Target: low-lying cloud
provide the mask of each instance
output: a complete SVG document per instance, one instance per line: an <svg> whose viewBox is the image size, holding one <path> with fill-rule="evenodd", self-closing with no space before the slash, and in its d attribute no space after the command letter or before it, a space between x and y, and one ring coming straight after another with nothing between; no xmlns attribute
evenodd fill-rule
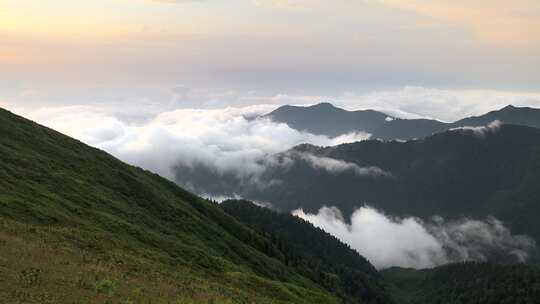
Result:
<svg viewBox="0 0 540 304"><path fill-rule="evenodd" d="M352 133L333 138L298 131L282 123L275 123L268 119L252 119L258 115L266 113L273 107L263 106L255 106L240 108L210 109L182 109L163 112L142 123L131 124L121 120L113 113L98 107L82 106L47 108L23 114L28 117L93 146L103 149L124 161L148 169L168 178L174 179L176 167L193 168L203 166L220 175L231 174L242 179L248 179L262 174L267 167L272 164L270 155L284 151L296 145L304 143L327 146L368 139L370 134L360 133Z"/></svg>
<svg viewBox="0 0 540 304"><path fill-rule="evenodd" d="M497 132L503 124L500 120L496 120L484 126L477 126L473 127L471 126L467 126L455 128L450 129L450 131L458 131L469 132L476 136L483 137L487 134Z"/></svg>
<svg viewBox="0 0 540 304"><path fill-rule="evenodd" d="M349 245L371 261L379 269L395 266L414 268L428 268L453 262L466 261L485 261L495 256L504 259L522 262L526 261L535 247L535 241L525 236L513 235L498 219L490 218L484 221L465 219L457 221L446 221L439 216L427 222L413 217L403 218L394 218L386 215L373 208L366 206L356 210L351 217L350 223L345 220L340 210L334 207L322 207L317 214L306 213L302 210L295 210L293 214L328 232Z"/></svg>
<svg viewBox="0 0 540 304"><path fill-rule="evenodd" d="M351 172L358 176L391 176L391 173L385 171L380 168L374 166L362 167L356 164L333 158L316 156L310 153L290 152L289 156L299 159L303 160L313 168L318 170L322 170L335 175L340 174L346 172Z"/></svg>

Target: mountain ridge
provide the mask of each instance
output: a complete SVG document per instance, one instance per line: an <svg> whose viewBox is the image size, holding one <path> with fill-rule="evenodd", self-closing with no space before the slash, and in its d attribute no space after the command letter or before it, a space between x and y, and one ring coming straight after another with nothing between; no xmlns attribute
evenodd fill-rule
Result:
<svg viewBox="0 0 540 304"><path fill-rule="evenodd" d="M291 127L298 130L310 132L316 134L321 134L334 137L346 133L357 131L364 131L369 133L375 130L381 126L389 115L372 110L367 110L349 111L336 107L330 103L326 102L307 107L290 106L290 105L283 106L261 117L265 118L269 118L278 122L282 122L286 123ZM358 129L359 125L362 130Z"/></svg>
<svg viewBox="0 0 540 304"><path fill-rule="evenodd" d="M261 117L269 118L275 121L288 124L291 128L316 134L333 137L352 132L365 132L371 134L373 138L389 140L395 139L406 140L425 137L454 128L463 127L476 127L485 125L493 121L498 120L508 124L524 125L540 128L540 109L525 107L517 107L509 105L498 110L491 111L482 115L468 117L452 122L444 122L433 119L406 119L396 118L381 112L373 110L367 110L349 111L336 107L326 102L304 107L294 106L283 106Z"/></svg>

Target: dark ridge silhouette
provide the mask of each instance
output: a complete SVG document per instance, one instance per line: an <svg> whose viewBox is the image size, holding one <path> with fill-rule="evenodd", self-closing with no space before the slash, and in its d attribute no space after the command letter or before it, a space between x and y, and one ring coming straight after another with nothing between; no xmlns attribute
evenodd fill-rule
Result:
<svg viewBox="0 0 540 304"><path fill-rule="evenodd" d="M335 107L329 103L321 103L316 105L307 107L283 106L264 116L276 121L288 124L291 128L315 134L333 137L352 132L365 132L371 134L373 138L389 140L395 139L406 140L421 138L453 128L469 126L483 126L496 120L509 124L540 127L540 109L524 107L515 107L510 105L499 110L490 112L480 116L470 117L451 123L447 123L430 119L398 119L377 111L370 110L358 111L349 111Z"/></svg>

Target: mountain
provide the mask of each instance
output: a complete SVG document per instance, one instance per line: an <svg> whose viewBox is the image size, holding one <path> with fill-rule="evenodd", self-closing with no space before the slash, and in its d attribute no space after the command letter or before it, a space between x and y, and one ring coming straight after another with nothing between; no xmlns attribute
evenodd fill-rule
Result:
<svg viewBox="0 0 540 304"><path fill-rule="evenodd" d="M238 200L227 200L220 205L227 213L246 225L275 240L280 244L280 248L288 248L290 255L285 257L288 265L297 265L306 270L305 275L336 293L351 303L358 303L358 299L363 303L385 303L389 301L385 296L385 291L383 287L381 276L371 264L354 250L326 232L299 218L289 214L276 212L267 208L257 206L250 202Z"/></svg>
<svg viewBox="0 0 540 304"><path fill-rule="evenodd" d="M509 124L520 125L540 128L540 109L538 109L527 107L517 107L510 105L499 110L490 112L483 115L466 118L458 121L452 124L452 127L469 126L481 126L486 125L496 120Z"/></svg>
<svg viewBox="0 0 540 304"><path fill-rule="evenodd" d="M393 268L381 271L392 293L392 296L396 303L407 304L425 304L438 303L443 304L458 303L462 304L503 303L538 303L540 296L540 269L537 265L533 266L519 265L498 265L483 263L463 263L443 266L432 269L420 270Z"/></svg>
<svg viewBox="0 0 540 304"><path fill-rule="evenodd" d="M287 265L284 257L292 255L271 239L255 231L228 215L212 202L199 198L156 174L128 165L101 151L6 111L0 109L0 296L5 303L264 303L341 303L345 301L305 274L305 267ZM363 291L371 295L377 292L366 286ZM367 262L361 266L371 269Z"/></svg>
<svg viewBox="0 0 540 304"><path fill-rule="evenodd" d="M494 216L504 221L514 233L529 235L540 241L540 226L536 224L540 218L540 129L522 126L493 124L487 127L450 130L423 139L404 142L371 140L324 148L310 145L300 145L289 151L271 156L264 173L255 180L240 180L230 175L227 184L212 183L212 189L198 189L207 193L214 190L227 195L239 195L247 199L271 203L273 208L286 212L300 208L315 214L322 206L337 206L348 218L357 207L367 204L395 216L414 216L427 219L437 214L448 219L459 219L463 217L483 218ZM199 179L208 181L219 179L210 172L199 171ZM178 171L178 176L191 177L190 170Z"/></svg>
<svg viewBox="0 0 540 304"><path fill-rule="evenodd" d="M427 119L395 119L386 123L372 133L372 137L385 140L410 140L412 139L421 138L445 131L451 128L449 124L435 120Z"/></svg>
<svg viewBox="0 0 540 304"><path fill-rule="evenodd" d="M292 128L320 135L325 135L333 137L352 132L362 131L371 133L383 126L386 120L389 116L383 113L371 110L361 111L348 111L336 107L329 103L320 103L316 105L305 107L291 106L289 105L283 106L262 117L270 118L274 121L288 124Z"/></svg>
<svg viewBox="0 0 540 304"><path fill-rule="evenodd" d="M307 131L314 134L323 135L334 137L347 133L361 131L371 134L373 138L388 140L398 139L407 140L425 137L454 128L470 126L484 126L496 120L509 124L540 127L540 109L521 107L508 106L499 110L490 112L480 116L470 117L451 123L447 123L430 119L400 119L391 117L382 113L371 110L359 111L348 111L335 107L328 103L322 103L313 106L305 107L283 106L264 116L278 122L286 123L292 128Z"/></svg>

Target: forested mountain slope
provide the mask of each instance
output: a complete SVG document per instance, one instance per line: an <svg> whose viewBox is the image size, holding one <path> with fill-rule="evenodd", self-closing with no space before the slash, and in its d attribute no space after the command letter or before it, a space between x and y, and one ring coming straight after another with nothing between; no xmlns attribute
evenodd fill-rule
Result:
<svg viewBox="0 0 540 304"><path fill-rule="evenodd" d="M540 129L511 125L503 125L471 129L461 129L444 132L419 140L405 142L372 140L331 147L319 147L308 145L301 145L289 151L273 156L269 166L256 182L244 181L232 184L233 178L228 179L229 185L222 185L221 191L228 190L245 198L271 203L274 208L286 212L300 208L313 213L323 206L337 206L347 217L359 206L367 204L384 211L391 215L428 217L439 215L448 219L466 217L483 219L489 216L494 216L504 221L514 233L530 235L540 240L540 228L538 224L540 210Z"/></svg>
<svg viewBox="0 0 540 304"><path fill-rule="evenodd" d="M274 240L289 254L285 256L287 264L298 268L310 278L342 296L352 303L358 303L360 299L365 303L383 303L388 302L382 282L382 278L373 266L357 252L326 232L299 218L289 214L275 212L267 208L257 206L250 202L238 200L229 200L221 203L221 208L238 220Z"/></svg>
<svg viewBox="0 0 540 304"><path fill-rule="evenodd" d="M515 265L499 265L483 263L462 263L438 267L434 269L420 270L393 268L381 271L396 303L405 304L431 304L435 303L442 304L491 304L538 303L540 299L540 270L539 266Z"/></svg>

